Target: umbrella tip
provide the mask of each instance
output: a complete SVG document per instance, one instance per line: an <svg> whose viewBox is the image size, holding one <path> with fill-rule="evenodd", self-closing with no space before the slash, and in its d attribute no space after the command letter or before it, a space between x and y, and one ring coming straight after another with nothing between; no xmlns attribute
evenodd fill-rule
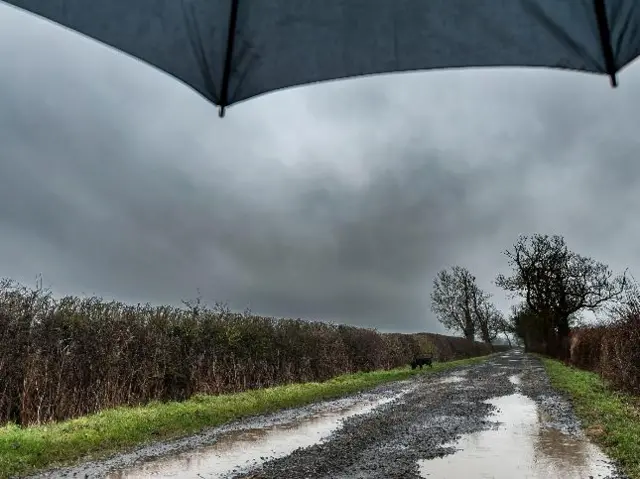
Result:
<svg viewBox="0 0 640 479"><path fill-rule="evenodd" d="M224 118L225 116L225 106L220 106L219 109L219 118Z"/></svg>

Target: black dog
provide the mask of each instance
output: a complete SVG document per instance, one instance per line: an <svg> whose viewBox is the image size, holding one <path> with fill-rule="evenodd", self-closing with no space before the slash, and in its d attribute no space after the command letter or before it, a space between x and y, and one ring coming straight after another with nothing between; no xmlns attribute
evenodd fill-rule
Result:
<svg viewBox="0 0 640 479"><path fill-rule="evenodd" d="M427 365L432 368L432 357L418 357L411 362L411 369L415 369L419 366L421 370L423 366L423 365Z"/></svg>

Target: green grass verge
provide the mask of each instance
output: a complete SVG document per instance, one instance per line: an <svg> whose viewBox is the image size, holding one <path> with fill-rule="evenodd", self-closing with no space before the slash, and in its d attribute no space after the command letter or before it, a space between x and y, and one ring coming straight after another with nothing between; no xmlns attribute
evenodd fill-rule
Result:
<svg viewBox="0 0 640 479"><path fill-rule="evenodd" d="M11 424L0 429L0 478L26 474L54 466L70 464L83 458L97 458L149 442L183 436L197 432L204 428L218 426L243 417L270 412L363 391L387 382L406 379L416 374L435 372L480 362L489 356L480 357L435 364L433 368L412 370L408 367L385 371L378 371L343 375L321 383L316 382L286 385L232 394L213 396L198 395L184 402L152 403L139 407L122 407L67 421L45 425L22 428Z"/></svg>
<svg viewBox="0 0 640 479"><path fill-rule="evenodd" d="M603 448L610 457L619 461L627 475L632 479L640 479L640 398L627 395L609 389L598 374L568 366L559 361L546 358L541 358L552 385L557 389L568 393L572 400L577 415L581 420L589 437Z"/></svg>

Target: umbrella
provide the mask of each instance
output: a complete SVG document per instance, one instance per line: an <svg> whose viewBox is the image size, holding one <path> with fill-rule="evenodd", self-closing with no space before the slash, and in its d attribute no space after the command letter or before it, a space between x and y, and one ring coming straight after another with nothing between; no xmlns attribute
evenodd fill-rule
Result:
<svg viewBox="0 0 640 479"><path fill-rule="evenodd" d="M617 86L616 73L638 56L640 47L640 3L636 0L91 0L4 0L8 4L31 12L93 38L146 62L179 79L219 107L221 118L227 106L276 90L323 81L393 72L451 68L512 66L556 68L609 75L613 86Z"/></svg>

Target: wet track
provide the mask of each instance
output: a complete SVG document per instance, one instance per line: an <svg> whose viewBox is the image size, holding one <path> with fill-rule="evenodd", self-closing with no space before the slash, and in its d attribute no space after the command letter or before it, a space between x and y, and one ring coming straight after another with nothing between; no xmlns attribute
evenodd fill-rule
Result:
<svg viewBox="0 0 640 479"><path fill-rule="evenodd" d="M419 377L378 388L368 393L243 421L177 441L153 445L97 463L87 463L74 468L52 471L37 477L160 478L317 478L321 479L406 478L538 478L542 479L603 478L623 478L601 452L584 437L568 403L551 389L539 361L516 350L493 357L482 364Z"/></svg>

